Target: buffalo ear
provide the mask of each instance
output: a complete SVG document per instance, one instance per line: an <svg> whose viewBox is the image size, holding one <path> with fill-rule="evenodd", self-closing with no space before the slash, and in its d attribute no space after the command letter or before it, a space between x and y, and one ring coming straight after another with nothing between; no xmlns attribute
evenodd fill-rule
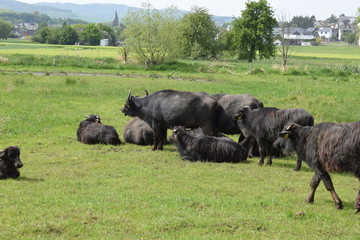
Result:
<svg viewBox="0 0 360 240"><path fill-rule="evenodd" d="M279 137L281 137L285 139L288 139L291 134L291 132L289 131L283 131L279 133Z"/></svg>
<svg viewBox="0 0 360 240"><path fill-rule="evenodd" d="M178 130L178 128L176 127L173 128L173 133L176 134L177 134Z"/></svg>
<svg viewBox="0 0 360 240"><path fill-rule="evenodd" d="M242 115L241 114L237 114L234 116L234 120L241 120L242 119Z"/></svg>

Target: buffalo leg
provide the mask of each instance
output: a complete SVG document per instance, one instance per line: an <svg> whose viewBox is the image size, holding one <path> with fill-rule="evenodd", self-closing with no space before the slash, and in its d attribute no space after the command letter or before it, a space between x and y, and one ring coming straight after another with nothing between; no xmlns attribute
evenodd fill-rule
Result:
<svg viewBox="0 0 360 240"><path fill-rule="evenodd" d="M297 161L297 163L295 169L294 167L294 171L299 171L301 167L302 161L298 156Z"/></svg>
<svg viewBox="0 0 360 240"><path fill-rule="evenodd" d="M267 148L267 152L268 156L267 165L272 165L272 147L271 146Z"/></svg>
<svg viewBox="0 0 360 240"><path fill-rule="evenodd" d="M355 200L354 206L355 210L356 213L360 212L360 189L359 192Z"/></svg>
<svg viewBox="0 0 360 240"><path fill-rule="evenodd" d="M310 194L309 195L306 200L306 202L311 203L315 202L314 201L314 198L315 192L321 180L321 178L315 173L312 179L310 184L311 190Z"/></svg>
<svg viewBox="0 0 360 240"><path fill-rule="evenodd" d="M247 137L240 142L240 145L244 147L247 151L247 157L250 158L252 157L253 147L254 143L254 139L250 136ZM239 139L240 141L240 136Z"/></svg>
<svg viewBox="0 0 360 240"><path fill-rule="evenodd" d="M264 164L264 157L266 154L266 148L264 147L265 145L261 143L263 142L259 141L258 144L259 145L260 159L258 165L261 166Z"/></svg>
<svg viewBox="0 0 360 240"><path fill-rule="evenodd" d="M161 150L163 150L163 146L165 141L166 141L167 129L165 128L163 129L161 129L160 134L159 141L159 145L158 149Z"/></svg>
<svg viewBox="0 0 360 240"><path fill-rule="evenodd" d="M154 151L158 149L159 142L160 142L159 138L160 137L154 134L154 144L152 150Z"/></svg>
<svg viewBox="0 0 360 240"><path fill-rule="evenodd" d="M326 189L331 193L333 200L337 209L342 209L343 207L342 201L341 200L335 191L330 175L326 172L322 172L320 175L320 177L324 184Z"/></svg>

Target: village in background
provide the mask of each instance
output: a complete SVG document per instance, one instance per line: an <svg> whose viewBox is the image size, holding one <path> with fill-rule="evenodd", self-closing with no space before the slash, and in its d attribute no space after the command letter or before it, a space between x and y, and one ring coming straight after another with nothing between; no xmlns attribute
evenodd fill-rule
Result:
<svg viewBox="0 0 360 240"><path fill-rule="evenodd" d="M110 36L111 34L106 34L98 43L93 45L107 46L122 45L120 34L125 27L121 21L125 14L131 7L124 5L113 5L111 14L107 8L102 17L93 17L93 21L91 21L89 16L80 18L74 15L69 14L69 10L64 10L66 14L62 17L56 18L47 15L41 12L41 6L34 4L27 4L12 0L3 0L0 4L0 19L13 23L13 28L8 38L31 39L37 34L41 24L45 24L50 27L60 27L64 24L86 24L90 22L97 22L104 20L101 24L110 27L114 30L115 36ZM346 33L357 34L360 28L360 22L358 25L356 22L357 17L341 15L337 18L333 13L326 20L316 20L316 16L307 17L305 16L294 16L291 22L295 19L307 18L312 21L312 25L303 26L296 26L300 24L293 23L291 27L284 29L280 27L274 29L275 40L274 44L281 45L281 38L287 39L290 45L306 46L309 45L317 45L321 42L335 42L344 41ZM229 31L232 27L233 17L225 17L213 16L213 20L218 28L222 31ZM18 12L13 12L15 8L24 9L23 4L33 7L29 10L39 9L30 13ZM48 8L60 7L58 5L48 3ZM347 42L350 44L360 44L358 37L354 42ZM119 7L119 15L117 10L114 10L114 6ZM16 3L21 5L10 5L10 3ZM83 44L80 41L75 44ZM71 19L69 16L77 17ZM1 10L6 7L9 9ZM15 15L23 17L14 17ZM185 14L187 12L181 11Z"/></svg>

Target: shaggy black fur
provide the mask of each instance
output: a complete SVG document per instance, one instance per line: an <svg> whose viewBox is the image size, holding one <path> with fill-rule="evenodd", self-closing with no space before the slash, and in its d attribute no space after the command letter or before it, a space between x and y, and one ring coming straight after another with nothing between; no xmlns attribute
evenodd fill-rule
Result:
<svg viewBox="0 0 360 240"><path fill-rule="evenodd" d="M23 167L23 164L20 159L20 150L18 147L14 146L10 146L0 152L0 179L13 178L18 178L20 175L19 168Z"/></svg>
<svg viewBox="0 0 360 240"><path fill-rule="evenodd" d="M95 114L92 114L84 118L87 118L81 122L80 121L79 127L77 131L77 140L86 144L106 144L117 145L121 144L118 134L114 127L105 125L101 123L100 116Z"/></svg>
<svg viewBox="0 0 360 240"><path fill-rule="evenodd" d="M231 139L226 137L199 136L197 137L187 133L184 127L180 126L175 126L172 133L171 139L174 143L182 159L194 161L198 160L202 161L221 162L230 162L235 163L240 162L246 160L246 150L242 146Z"/></svg>
<svg viewBox="0 0 360 240"><path fill-rule="evenodd" d="M335 191L328 171L341 172L348 172L353 173L360 181L360 122L353 122L344 124L330 123L321 123L311 127L304 127L294 123L286 125L280 135L281 139L284 139L292 144L297 153L299 158L306 162L315 172L311 184L311 192L307 200L309 202L314 202L315 191L321 180L322 180L327 190L331 192L336 208L340 209L343 208L342 202ZM354 205L356 212L360 212L360 190Z"/></svg>
<svg viewBox="0 0 360 240"><path fill-rule="evenodd" d="M267 164L272 165L273 144L278 137L278 134L288 122L293 122L305 126L314 126L314 117L303 109L299 108L281 109L270 107L259 108L254 110L248 107L246 107L241 109L235 117L238 121L239 129L246 131L251 136L244 140L243 144L252 139L255 139L259 146L260 158L259 165L263 165L265 156L268 156ZM299 170L301 167L301 159L298 159L296 167L294 170Z"/></svg>

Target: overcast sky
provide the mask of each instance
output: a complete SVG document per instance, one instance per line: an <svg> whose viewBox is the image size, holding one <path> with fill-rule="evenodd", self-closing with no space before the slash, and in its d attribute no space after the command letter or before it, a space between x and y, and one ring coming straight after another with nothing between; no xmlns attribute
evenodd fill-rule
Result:
<svg viewBox="0 0 360 240"><path fill-rule="evenodd" d="M278 18L281 14L287 18L291 18L294 16L315 16L317 20L323 20L329 17L333 14L337 16L344 14L347 16L357 16L358 11L357 11L360 6L360 0L344 0L340 1L328 0L268 0L268 2L275 11L275 17ZM232 16L239 17L241 13L240 13L245 7L246 0L148 0L155 8L166 8L172 5L183 10L190 10L192 6L204 7L208 9L210 14L220 16ZM80 4L95 3L110 3L123 4L135 7L139 7L147 0L17 0L28 3L49 2L67 2Z"/></svg>

